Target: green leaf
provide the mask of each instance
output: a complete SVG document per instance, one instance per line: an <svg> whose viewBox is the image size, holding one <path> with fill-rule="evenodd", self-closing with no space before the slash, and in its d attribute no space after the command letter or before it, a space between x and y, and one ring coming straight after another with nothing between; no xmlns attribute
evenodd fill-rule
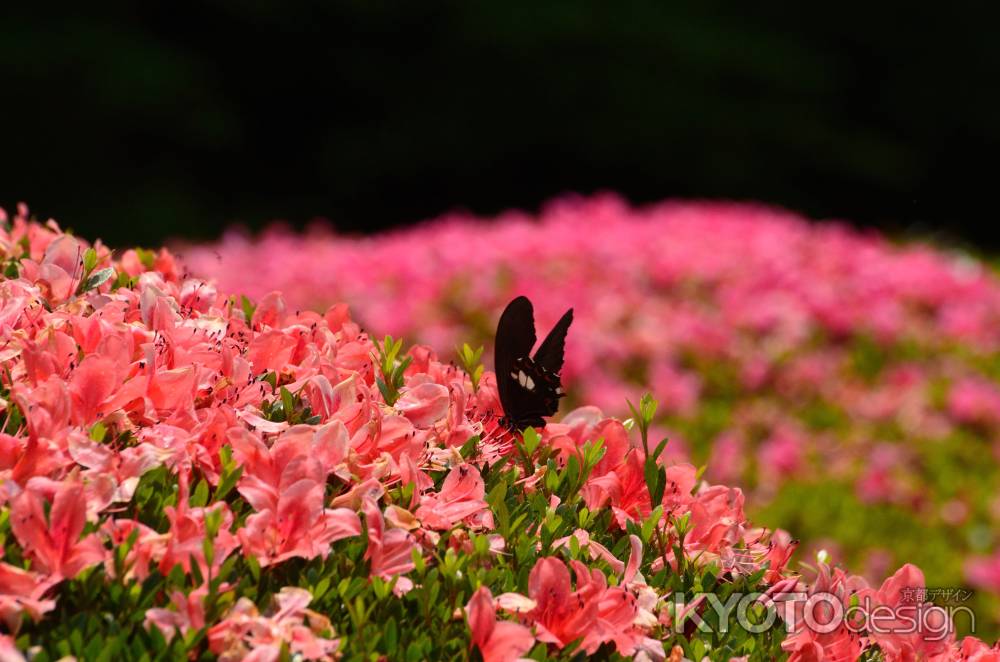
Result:
<svg viewBox="0 0 1000 662"><path fill-rule="evenodd" d="M460 453L464 459L468 459L475 456L480 439L479 435L476 435L469 438L460 449Z"/></svg>
<svg viewBox="0 0 1000 662"><path fill-rule="evenodd" d="M255 306L247 296L241 294L241 307L247 324L251 324L255 310Z"/></svg>
<svg viewBox="0 0 1000 662"><path fill-rule="evenodd" d="M247 565L254 583L259 583L260 579L261 567L255 556L249 554L246 558Z"/></svg>
<svg viewBox="0 0 1000 662"><path fill-rule="evenodd" d="M643 540L644 544L648 544L653 532L660 521L663 513L663 507L661 503L654 509L642 524L640 538Z"/></svg>
<svg viewBox="0 0 1000 662"><path fill-rule="evenodd" d="M331 578L328 576L322 578L315 586L312 591L313 597L317 601L323 597L329 589Z"/></svg>
<svg viewBox="0 0 1000 662"><path fill-rule="evenodd" d="M145 249L137 246L135 249L137 256L141 263L146 269L150 270L154 269L155 263L155 252L151 250Z"/></svg>
<svg viewBox="0 0 1000 662"><path fill-rule="evenodd" d="M383 630L382 640L385 645L386 650L384 652L389 655L391 659L396 650L398 643L398 627L395 618L391 617L384 623Z"/></svg>
<svg viewBox="0 0 1000 662"><path fill-rule="evenodd" d="M89 433L91 439L99 443L103 442L107 431L105 425L99 421L92 426Z"/></svg>
<svg viewBox="0 0 1000 662"><path fill-rule="evenodd" d="M659 459L665 448L668 444L669 440L668 438L664 438L657 446L653 453L653 458Z"/></svg>
<svg viewBox="0 0 1000 662"><path fill-rule="evenodd" d="M522 436L523 440L523 444L525 451L529 457L533 454L538 447L540 442L540 438L537 432L534 428L529 426L523 432Z"/></svg>
<svg viewBox="0 0 1000 662"><path fill-rule="evenodd" d="M657 401L653 398L651 394L645 393L640 400L640 412L643 422L650 423L654 420L658 405Z"/></svg>
<svg viewBox="0 0 1000 662"><path fill-rule="evenodd" d="M234 468L236 470L226 469L222 475L213 496L213 502L219 501L224 499L239 481L243 472L243 466Z"/></svg>
<svg viewBox="0 0 1000 662"><path fill-rule="evenodd" d="M390 406L395 404L395 399L393 396L393 394L384 380L380 378L376 378L376 383L382 396L386 403L390 405Z"/></svg>
<svg viewBox="0 0 1000 662"><path fill-rule="evenodd" d="M204 479L201 479L196 486L194 491L190 498L190 506L198 508L205 506L208 501L208 486Z"/></svg>
<svg viewBox="0 0 1000 662"><path fill-rule="evenodd" d="M190 553L189 558L190 573L195 585L199 585L203 584L205 580L198 562L194 555Z"/></svg>
<svg viewBox="0 0 1000 662"><path fill-rule="evenodd" d="M290 420L293 412L295 410L294 399L293 395L283 386L280 389L280 395L285 414L286 420Z"/></svg>
<svg viewBox="0 0 1000 662"><path fill-rule="evenodd" d="M113 268L109 267L98 271L90 276L86 281L82 289L84 291L88 291L96 288L108 281L117 275Z"/></svg>
<svg viewBox="0 0 1000 662"><path fill-rule="evenodd" d="M271 387L272 391L277 389L277 376L276 372L272 371L267 373L262 377L262 381L269 384Z"/></svg>
<svg viewBox="0 0 1000 662"><path fill-rule="evenodd" d="M123 287L126 288L130 287L134 285L134 281L126 272L122 272L118 274L116 279L111 288L113 291Z"/></svg>
<svg viewBox="0 0 1000 662"><path fill-rule="evenodd" d="M91 247L84 252L83 259L84 274L89 274L96 266L98 259L98 257L95 249Z"/></svg>

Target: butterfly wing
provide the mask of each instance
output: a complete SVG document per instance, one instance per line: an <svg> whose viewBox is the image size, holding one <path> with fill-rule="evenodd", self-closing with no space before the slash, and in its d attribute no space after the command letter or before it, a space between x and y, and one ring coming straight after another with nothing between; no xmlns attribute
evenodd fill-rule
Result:
<svg viewBox="0 0 1000 662"><path fill-rule="evenodd" d="M563 315L546 337L535 353L533 359L534 363L543 369L556 375L560 374L564 361L565 338L569 327L573 320L573 309L571 308Z"/></svg>
<svg viewBox="0 0 1000 662"><path fill-rule="evenodd" d="M519 358L528 357L536 341L534 325L533 306L525 296L519 296L510 302L501 315L497 327L494 362L499 397L505 413L509 418L521 403L518 396L521 388L517 378L515 363Z"/></svg>

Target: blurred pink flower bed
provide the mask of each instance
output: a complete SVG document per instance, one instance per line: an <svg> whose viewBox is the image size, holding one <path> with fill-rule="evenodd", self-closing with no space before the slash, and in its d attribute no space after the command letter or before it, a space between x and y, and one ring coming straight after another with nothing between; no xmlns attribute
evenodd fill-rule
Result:
<svg viewBox="0 0 1000 662"><path fill-rule="evenodd" d="M648 388L662 403L656 434L671 438L668 453L708 465L708 477L748 489L766 523L795 529L813 550L824 546L876 578L894 561L920 560L937 585L967 584L979 590L978 603L995 619L1000 588L1000 555L995 554L1000 507L996 466L1000 445L1000 283L987 266L970 256L919 243L900 243L841 224L813 223L792 213L749 204L668 203L635 209L613 196L556 200L537 215L512 212L487 220L456 213L412 229L364 238L341 236L319 227L300 235L277 226L254 240L235 230L213 245L179 248L191 273L217 279L220 288L257 298L280 289L291 307L313 310L346 299L362 325L434 347L444 357L454 356L454 346L471 338L488 345L499 310L517 293L534 300L540 327L547 327L569 305L577 312L567 343L565 377L572 403L594 404L614 414L626 414L623 403Z"/></svg>

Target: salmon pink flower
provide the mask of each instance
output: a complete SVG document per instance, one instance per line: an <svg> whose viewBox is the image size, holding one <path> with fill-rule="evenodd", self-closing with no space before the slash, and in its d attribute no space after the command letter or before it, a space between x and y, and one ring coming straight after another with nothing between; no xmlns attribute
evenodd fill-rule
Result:
<svg viewBox="0 0 1000 662"><path fill-rule="evenodd" d="M113 548L124 545L136 531L135 541L124 560L123 580L135 578L142 582L149 576L151 567L159 564L166 552L170 534L159 534L153 529L134 520L122 519L107 519L102 527L102 533L108 537ZM105 560L105 571L110 577L115 577L115 561L110 557Z"/></svg>
<svg viewBox="0 0 1000 662"><path fill-rule="evenodd" d="M417 385L405 391L397 401L395 407L418 428L429 428L447 414L450 404L450 396L448 388L440 384L425 382Z"/></svg>
<svg viewBox="0 0 1000 662"><path fill-rule="evenodd" d="M530 608L519 615L535 626L537 640L563 647L580 638L580 649L592 655L603 643L613 642L620 653L631 656L645 637L634 627L638 614L635 596L623 588L609 588L604 575L598 570L591 570L577 561L571 561L576 578L576 590L572 588L570 572L564 563L555 557L545 557L538 560L529 575L529 594L527 599L506 594L497 599L501 605Z"/></svg>
<svg viewBox="0 0 1000 662"><path fill-rule="evenodd" d="M767 550L760 562L769 564L764 578L767 583L772 584L782 580L785 568L798 545L799 541L792 538L789 533L781 529L777 529L771 535L767 546Z"/></svg>
<svg viewBox="0 0 1000 662"><path fill-rule="evenodd" d="M365 514L368 531L369 544L364 557L370 562L371 576L389 581L395 578L394 592L399 596L414 588L412 580L401 576L414 568L413 551L419 547L410 532L402 528L392 528L386 529L384 517L373 498L365 498L362 506Z"/></svg>
<svg viewBox="0 0 1000 662"><path fill-rule="evenodd" d="M911 564L905 564L892 576L885 580L879 590L867 589L861 593L861 597L870 599L873 607L868 615L868 634L878 645L888 662L902 662L918 659L944 659L955 637L947 611L924 601L925 582L922 570Z"/></svg>
<svg viewBox="0 0 1000 662"><path fill-rule="evenodd" d="M174 590L171 594L171 602L175 609L152 608L147 610L145 616L145 625L147 629L154 626L160 630L166 640L170 641L178 632L181 636L185 636L192 630L199 630L205 626L204 598L208 595L208 585L204 585L185 595L181 590Z"/></svg>
<svg viewBox="0 0 1000 662"><path fill-rule="evenodd" d="M591 539L589 532L584 529L577 529L569 536L557 539L552 542L552 548L557 549L568 545L571 538L575 538L579 544L579 548L589 553L590 557L595 560L600 559L607 563L615 574L623 572L625 568L625 564L619 560L603 545Z"/></svg>
<svg viewBox="0 0 1000 662"><path fill-rule="evenodd" d="M248 517L245 525L237 534L245 554L255 556L262 566L270 565L294 557L309 559L329 554L331 543L344 538L361 534L361 521L355 512L346 508L323 508L324 485L308 479L303 479L294 483L282 492L274 508L267 508Z"/></svg>
<svg viewBox="0 0 1000 662"><path fill-rule="evenodd" d="M424 495L415 514L427 527L440 530L447 529L462 521L472 517L487 509L488 505L485 501L485 487L480 472L473 465L461 464L451 469L443 484L439 493ZM479 524L492 528L492 517L487 517L480 520Z"/></svg>
<svg viewBox="0 0 1000 662"><path fill-rule="evenodd" d="M473 595L466 608L469 625L472 635L472 644L478 648L485 662L511 662L520 659L522 655L531 649L534 639L529 629L517 623L497 620L495 604L491 592L485 586L479 588Z"/></svg>
<svg viewBox="0 0 1000 662"><path fill-rule="evenodd" d="M178 491L182 496L176 507L166 506L164 511L170 524L159 566L161 574L168 574L175 565L180 565L186 573L190 573L192 563L197 563L203 576L209 576L217 573L218 568L239 544L235 536L230 532L233 522L233 515L227 503L217 502L208 507L189 507L187 496L187 480L182 478ZM206 520L209 516L218 518L219 528L211 544L214 549L212 563L208 563L205 554L205 542L209 533Z"/></svg>
<svg viewBox="0 0 1000 662"><path fill-rule="evenodd" d="M80 539L86 522L86 502L83 496L83 487L75 482L62 485L56 492L47 519L41 498L32 489L24 490L14 500L10 513L11 528L22 547L29 553L37 568L46 573L54 580L72 579L89 566L103 562L107 553L96 534L89 534Z"/></svg>
<svg viewBox="0 0 1000 662"><path fill-rule="evenodd" d="M953 652L949 659L958 662L1000 662L1000 643L991 647L982 641L972 636L967 636L962 641L958 650Z"/></svg>
<svg viewBox="0 0 1000 662"><path fill-rule="evenodd" d="M56 582L42 577L39 573L33 572L0 562L0 618L10 632L18 632L23 615L27 614L32 620L39 621L45 613L55 608L55 600L43 597Z"/></svg>
<svg viewBox="0 0 1000 662"><path fill-rule="evenodd" d="M327 618L307 608L313 597L305 588L285 587L274 596L275 604L268 615L262 615L252 601L245 597L238 600L224 619L210 628L208 632L209 648L223 662L236 662L240 660L278 661L284 644L294 656L306 660L332 661L339 646L339 640L331 638L334 634L332 626Z"/></svg>
<svg viewBox="0 0 1000 662"><path fill-rule="evenodd" d="M789 659L798 662L817 660L854 660L858 658L864 646L855 621L835 620L840 615L848 613L852 597L867 587L861 578L850 576L838 568L832 569L822 562L818 567L817 576L812 586L806 587L800 582L779 582L764 600L770 600L781 605L778 614L787 619L791 632L781 644L782 649L791 654Z"/></svg>
<svg viewBox="0 0 1000 662"><path fill-rule="evenodd" d="M70 384L70 393L73 399L73 414L74 422L85 425L89 424L103 413L102 406L112 395L120 385L117 367L112 361L97 355L90 355L83 359L78 367L74 369Z"/></svg>

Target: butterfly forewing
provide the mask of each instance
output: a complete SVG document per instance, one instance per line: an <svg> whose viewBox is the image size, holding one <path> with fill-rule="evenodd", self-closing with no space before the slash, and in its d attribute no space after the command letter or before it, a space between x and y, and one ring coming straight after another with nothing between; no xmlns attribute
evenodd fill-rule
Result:
<svg viewBox="0 0 1000 662"><path fill-rule="evenodd" d="M549 372L558 375L562 368L564 360L565 339L569 327L573 320L573 310L569 309L560 319L545 338L533 357L534 362Z"/></svg>
<svg viewBox="0 0 1000 662"><path fill-rule="evenodd" d="M529 356L536 340L532 304L526 297L520 296L510 302L502 314L498 323L495 345L495 358L494 362L500 400L505 412L510 412L514 394L514 388L518 383L510 376L514 369L514 361L520 357Z"/></svg>

